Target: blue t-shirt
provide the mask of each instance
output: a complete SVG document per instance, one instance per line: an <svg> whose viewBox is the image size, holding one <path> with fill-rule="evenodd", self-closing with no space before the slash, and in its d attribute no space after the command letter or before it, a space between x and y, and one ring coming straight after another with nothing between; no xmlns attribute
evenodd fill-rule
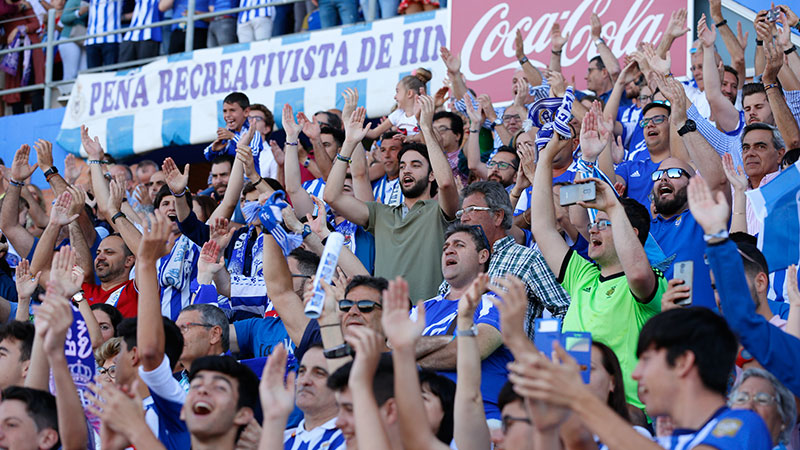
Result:
<svg viewBox="0 0 800 450"><path fill-rule="evenodd" d="M180 419L180 415L183 404L159 396L152 391L150 391L153 402L153 406L158 416L158 438L164 445L168 449L184 449L190 447L190 436L188 430L184 421Z"/></svg>
<svg viewBox="0 0 800 450"><path fill-rule="evenodd" d="M716 311L716 305L709 275L710 271L705 261L704 252L706 247L703 237L704 232L688 209L669 219L665 219L658 215L651 221L650 233L659 245L670 262L669 268L665 271L665 276L668 280L673 278L673 271L674 263L689 260L694 262L693 272L692 305L706 307Z"/></svg>
<svg viewBox="0 0 800 450"><path fill-rule="evenodd" d="M264 318L254 318L243 320L233 322L240 351L240 358L245 357L252 357L257 358L269 356L276 345L282 342L290 353L294 353L295 346L289 337L287 332L281 320L276 317L266 317Z"/></svg>
<svg viewBox="0 0 800 450"><path fill-rule="evenodd" d="M659 168L659 163L655 163L650 159L648 154L647 160L633 161L626 161L618 165L614 172L623 178L626 185L626 196L639 202L649 209L651 203L649 196L652 191L653 185L651 178L651 174Z"/></svg>
<svg viewBox="0 0 800 450"><path fill-rule="evenodd" d="M172 9L172 18L179 18L185 16L188 6L188 0L175 0ZM196 13L203 13L208 12L209 0L196 0L195 9ZM196 28L208 28L209 24L208 22L201 20L196 20L194 23ZM180 30L184 31L186 27L186 23L176 23L171 26L171 30ZM186 50L190 52L190 49Z"/></svg>
<svg viewBox="0 0 800 450"><path fill-rule="evenodd" d="M759 415L750 410L732 410L726 406L721 408L698 430L675 429L671 436L655 438L658 444L668 450L690 450L699 446L704 445L721 450L745 449L750 450L769 450L773 447L768 429Z"/></svg>
<svg viewBox="0 0 800 450"><path fill-rule="evenodd" d="M497 401L500 390L507 380L508 376L507 363L514 359L506 346L502 345L481 362L481 392L487 419L501 419L500 411L497 405ZM458 300L448 300L440 295L424 302L426 326L422 334L426 336L436 336L452 334L456 330L453 323L457 315ZM481 304L474 313L474 324L486 324L500 330L500 324L499 313L490 300L492 294L487 294L483 296ZM456 382L458 377L455 369L437 372ZM411 310L412 319L416 317L416 307Z"/></svg>

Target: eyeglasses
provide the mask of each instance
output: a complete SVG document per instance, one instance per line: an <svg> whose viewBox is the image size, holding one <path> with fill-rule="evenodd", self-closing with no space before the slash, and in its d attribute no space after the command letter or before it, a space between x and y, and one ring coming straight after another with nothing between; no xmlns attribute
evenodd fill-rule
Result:
<svg viewBox="0 0 800 450"><path fill-rule="evenodd" d="M531 425L532 423L530 419L526 417L515 417L507 415L502 416L502 433L506 433L507 431L514 422L523 422Z"/></svg>
<svg viewBox="0 0 800 450"><path fill-rule="evenodd" d="M768 406L773 404L777 402L777 398L764 392L759 392L751 396L751 394L746 392L737 392L732 395L731 399L731 403L735 405L743 405L749 403L751 400L755 403L761 406Z"/></svg>
<svg viewBox="0 0 800 450"><path fill-rule="evenodd" d="M659 169L652 172L651 176L651 180L654 182L660 181L665 173L671 179L678 179L685 174L690 179L690 174L682 168L669 168L667 169Z"/></svg>
<svg viewBox="0 0 800 450"><path fill-rule="evenodd" d="M471 213L475 211L489 211L492 209L488 207L472 206L470 206L456 211L456 218L459 219L465 214Z"/></svg>
<svg viewBox="0 0 800 450"><path fill-rule="evenodd" d="M101 367L97 369L100 374L109 376L111 379L115 379L116 373L116 365L111 365L110 367L106 368Z"/></svg>
<svg viewBox="0 0 800 450"><path fill-rule="evenodd" d="M259 121L265 122L265 119L259 116L251 116L247 118L250 120Z"/></svg>
<svg viewBox="0 0 800 450"><path fill-rule="evenodd" d="M510 168L514 168L516 171L517 167L511 163L500 161L490 161L486 163L486 167L489 168L497 167L498 169L503 170Z"/></svg>
<svg viewBox="0 0 800 450"><path fill-rule="evenodd" d="M601 219L594 222L589 223L587 226L587 231L591 232L592 229L596 229L597 231L601 231L612 225L611 221L606 219Z"/></svg>
<svg viewBox="0 0 800 450"><path fill-rule="evenodd" d="M641 119L640 124L639 122L640 127L645 128L648 126L651 121L655 125L661 124L662 123L667 120L668 117L665 115L658 115L647 118Z"/></svg>
<svg viewBox="0 0 800 450"><path fill-rule="evenodd" d="M652 101L654 96L652 95L639 95L638 100L644 102L648 102Z"/></svg>
<svg viewBox="0 0 800 450"><path fill-rule="evenodd" d="M206 328L213 328L213 325L209 324L201 323L189 322L178 326L178 329L179 327L181 333L184 334L192 327L196 327L198 326Z"/></svg>
<svg viewBox="0 0 800 450"><path fill-rule="evenodd" d="M517 121L521 121L521 119L520 115L516 114L512 115L504 115L501 119L505 122Z"/></svg>
<svg viewBox="0 0 800 450"><path fill-rule="evenodd" d="M440 133L442 133L446 131L452 131L452 128L450 128L445 126L441 126L436 128Z"/></svg>
<svg viewBox="0 0 800 450"><path fill-rule="evenodd" d="M382 305L379 303L372 300L356 300L343 299L338 301L339 310L346 313L350 311L353 306L356 306L361 313L368 313L372 312L375 308L382 309Z"/></svg>
<svg viewBox="0 0 800 450"><path fill-rule="evenodd" d="M310 275L298 274L291 273L291 277L296 278L300 278L309 279L313 278Z"/></svg>

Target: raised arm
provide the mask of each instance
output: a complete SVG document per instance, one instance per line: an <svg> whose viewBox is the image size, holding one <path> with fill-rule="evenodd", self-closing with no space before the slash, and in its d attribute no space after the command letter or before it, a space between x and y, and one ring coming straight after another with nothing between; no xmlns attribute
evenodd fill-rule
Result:
<svg viewBox="0 0 800 450"><path fill-rule="evenodd" d="M165 349L165 338L161 315L161 299L156 266L160 258L168 253L167 243L169 238L171 227L171 221L157 209L150 219L150 230L145 230L137 250L136 283L139 294L137 310L138 323L137 328L137 347L143 369L148 372L157 369L163 361Z"/></svg>
<svg viewBox="0 0 800 450"><path fill-rule="evenodd" d="M289 336L296 345L300 344L304 333L310 319L304 315L303 302L294 291L292 282L291 273L281 250L274 238L270 235L264 234L264 261L272 261L270 270L264 270L264 278L269 296L285 327Z"/></svg>
<svg viewBox="0 0 800 450"><path fill-rule="evenodd" d="M657 54L662 58L666 57L672 44L676 39L690 31L690 29L687 25L687 11L684 7L680 9L672 12L671 17L663 36L662 40L660 41L656 50Z"/></svg>
<svg viewBox="0 0 800 450"><path fill-rule="evenodd" d="M745 193L748 188L748 179L741 166L735 168L731 154L723 154L722 159L723 168L729 182L733 188L733 207L730 233L739 232L747 233L746 206L747 201Z"/></svg>
<svg viewBox="0 0 800 450"><path fill-rule="evenodd" d="M236 207L239 202L244 183L244 174L248 173L248 179L254 182L259 180L261 177L255 169L251 147L245 143L245 139L241 139L236 148L236 156L232 167L228 185L222 200L209 218L211 220L221 217L230 218L233 214ZM251 127L248 132L247 136L255 132L255 128ZM267 192L260 189L259 192Z"/></svg>
<svg viewBox="0 0 800 450"><path fill-rule="evenodd" d="M434 102L432 97L425 95L417 96L417 101L421 104L420 108L421 112L419 121L422 135L424 136L434 176L438 185L438 200L440 208L448 218L455 218L455 214L460 205L460 201L458 187L447 159L439 144L437 136L434 134L432 122L434 110Z"/></svg>
<svg viewBox="0 0 800 450"><path fill-rule="evenodd" d="M179 222L184 221L188 216L191 210L186 200L185 195L189 194L187 184L188 186L190 164L186 164L182 173L178 168L174 161L171 157L167 157L164 161L162 168L165 175L166 182L172 194L176 197L175 206L177 217ZM233 172L230 179L233 180Z"/></svg>
<svg viewBox="0 0 800 450"><path fill-rule="evenodd" d="M77 218L77 214L70 216L69 210L71 195L67 192L61 194L51 208L50 221L35 249L31 265L31 271L34 273L41 272L46 275L41 281L42 285L49 279L49 272L55 245L56 245L58 236L62 227L72 222Z"/></svg>
<svg viewBox="0 0 800 450"><path fill-rule="evenodd" d="M710 105L713 118L720 129L725 132L730 132L738 129L740 113L726 96L722 94L721 87L720 72L716 61L716 51L714 44L716 37L716 30L714 24L708 27L704 13L698 23L698 34L703 46L703 73L704 93Z"/></svg>
<svg viewBox="0 0 800 450"><path fill-rule="evenodd" d="M0 212L0 228L11 244L21 256L27 256L33 247L35 241L33 236L19 222L19 204L20 194L25 182L32 174L38 166L38 163L32 166L28 164L30 148L27 144L23 144L15 153L10 172L10 183L5 193Z"/></svg>
<svg viewBox="0 0 800 450"><path fill-rule="evenodd" d="M258 446L258 450L284 450L283 438L289 416L295 407L294 393L295 389L296 371L287 371L287 350L281 342L273 351L264 367L259 388L259 395L264 416L261 439Z"/></svg>
<svg viewBox="0 0 800 450"><path fill-rule="evenodd" d="M786 272L787 297L790 308L785 331L792 336L800 338L800 290L798 289L797 274L797 265L790 265Z"/></svg>
<svg viewBox="0 0 800 450"><path fill-rule="evenodd" d="M298 153L298 142L301 127L295 120L291 105L285 104L283 108L283 126L286 134L284 172L285 186L287 194L291 200L296 213L301 217L313 211L313 203L307 193L303 188L301 182L300 164ZM326 188L326 192L330 187L330 173Z"/></svg>
<svg viewBox="0 0 800 450"><path fill-rule="evenodd" d="M763 47L766 59L766 64L762 78L762 82L766 88L767 96L777 127L781 134L788 149L793 148L800 147L800 129L791 112L788 106L781 90L777 84L778 79L777 76L783 64L784 56L777 45L770 40L764 42Z"/></svg>
<svg viewBox="0 0 800 450"><path fill-rule="evenodd" d="M722 14L721 5L721 0L709 0L709 4L711 17L719 33L728 52L731 56L731 65L737 72L740 79L745 78L745 53L743 48ZM704 84L708 90L705 82L705 73L704 76Z"/></svg>
<svg viewBox="0 0 800 450"><path fill-rule="evenodd" d="M479 179L484 180L488 177L488 170L485 163L481 162L480 153L479 137L481 127L485 120L482 110L475 108L469 96L465 95L464 102L468 113L470 126L470 131L466 147L466 153L469 171L475 171Z"/></svg>
<svg viewBox="0 0 800 450"><path fill-rule="evenodd" d="M16 312L16 316L12 319L25 322L29 321L29 309L31 298L38 284L42 272L34 273L30 273L30 265L27 259L22 258L15 269L15 282L18 298L18 307Z"/></svg>
<svg viewBox="0 0 800 450"><path fill-rule="evenodd" d="M539 153L539 159L536 166L534 179L531 180L532 186L531 198L532 210L531 230L542 254L551 270L555 273L560 271L563 261L570 249L556 228L556 222L552 192L552 160L554 156L559 138L555 134L548 143ZM526 155L525 160L534 161L533 155ZM531 151L526 149L520 149L521 153L526 153Z"/></svg>
<svg viewBox="0 0 800 450"><path fill-rule="evenodd" d="M461 64L460 55L451 53L449 49L444 46L440 48L440 55L447 69L448 77L450 79L451 85L450 84L452 98L458 99L467 94L468 90L464 81L463 75L460 70Z"/></svg>
<svg viewBox="0 0 800 450"><path fill-rule="evenodd" d="M115 231L119 233L127 247L132 250L138 248L141 237L141 233L127 216L123 214L118 216L125 193L123 183L117 180L111 180L108 186L108 197L107 205L104 210L108 213L107 219ZM178 203L186 203L184 202L175 202Z"/></svg>
<svg viewBox="0 0 800 450"><path fill-rule="evenodd" d="M369 211L366 203L354 197L342 195L348 163L337 158L334 163L329 176L324 193L324 201L340 214L350 221L362 226L366 226L369 216ZM364 119L366 113L364 107L358 107L351 116L349 122L345 124L345 141L340 151L343 158L350 158L353 154L355 148L363 139L371 127L371 124L363 125Z"/></svg>
<svg viewBox="0 0 800 450"><path fill-rule="evenodd" d="M594 40L599 55L608 72L612 82L615 82L620 73L620 66L619 62L611 50L606 44L601 35L602 28L602 24L597 14L593 13L590 18L591 26L591 35L593 42Z"/></svg>
<svg viewBox="0 0 800 450"><path fill-rule="evenodd" d="M524 51L524 46L522 34L520 29L517 29L515 40L515 54L525 74L528 83L532 86L537 86L542 84L543 78L541 73L527 58Z"/></svg>
<svg viewBox="0 0 800 450"><path fill-rule="evenodd" d="M82 230L79 216L78 220L72 222L68 225L70 240L70 245L75 252L76 256L76 264L81 268L84 279L80 280L94 281L94 257L91 253L90 247ZM71 200L68 213L70 215L80 214L85 210L84 206L85 202L85 193L82 188L77 188L70 185L67 189L71 196Z"/></svg>
<svg viewBox="0 0 800 450"><path fill-rule="evenodd" d="M565 45L569 38L570 32L568 32L566 36L562 36L561 29L560 23L556 22L551 26L550 35L552 45L550 61L548 67L549 70L553 72L561 72L561 59L563 46Z"/></svg>

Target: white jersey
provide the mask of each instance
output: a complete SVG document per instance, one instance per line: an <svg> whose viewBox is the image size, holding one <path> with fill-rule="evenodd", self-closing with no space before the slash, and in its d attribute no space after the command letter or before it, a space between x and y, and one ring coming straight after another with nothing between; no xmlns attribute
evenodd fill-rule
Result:
<svg viewBox="0 0 800 450"><path fill-rule="evenodd" d="M121 29L120 21L122 2L121 0L91 0L90 3L87 34L97 34ZM120 34L114 34L104 37L90 38L85 41L86 45L121 42Z"/></svg>

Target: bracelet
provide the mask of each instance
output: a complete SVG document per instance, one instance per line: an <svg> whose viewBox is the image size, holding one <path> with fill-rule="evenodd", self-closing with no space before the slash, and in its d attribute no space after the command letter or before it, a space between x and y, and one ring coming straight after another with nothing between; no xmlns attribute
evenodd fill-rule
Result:
<svg viewBox="0 0 800 450"><path fill-rule="evenodd" d="M258 185L259 184L264 181L264 178L263 177L259 177L259 180L251 185L255 186L254 187Z"/></svg>
<svg viewBox="0 0 800 450"><path fill-rule="evenodd" d="M346 157L342 155L339 153L336 154L336 159L340 161L342 161L348 164L349 164L352 162L352 158L350 157Z"/></svg>
<svg viewBox="0 0 800 450"><path fill-rule="evenodd" d="M183 197L189 190L187 186L180 194L173 193L170 189L170 193L176 198Z"/></svg>
<svg viewBox="0 0 800 450"><path fill-rule="evenodd" d="M469 132L472 133L479 133L480 131L480 129L476 129L474 130L470 129Z"/></svg>
<svg viewBox="0 0 800 450"><path fill-rule="evenodd" d="M551 53L555 55L560 55L562 54L562 50L557 51L553 50L551 50Z"/></svg>
<svg viewBox="0 0 800 450"><path fill-rule="evenodd" d="M298 146L298 141L292 142L287 141L286 140L285 145L292 146Z"/></svg>
<svg viewBox="0 0 800 450"><path fill-rule="evenodd" d="M763 45L763 41L758 39L756 39L755 42L756 42L756 46L761 46Z"/></svg>
<svg viewBox="0 0 800 450"><path fill-rule="evenodd" d="M720 22L715 24L715 26L718 28L727 25L727 21L728 20L724 19Z"/></svg>
<svg viewBox="0 0 800 450"><path fill-rule="evenodd" d="M90 164L107 164L107 161L103 160L87 160L87 163Z"/></svg>
<svg viewBox="0 0 800 450"><path fill-rule="evenodd" d="M117 219L121 217L127 218L127 216L121 211L112 216L111 220L112 224L115 224Z"/></svg>
<svg viewBox="0 0 800 450"><path fill-rule="evenodd" d="M778 84L776 83L770 83L772 84L768 84L764 85L764 87L765 91L766 91L772 88L777 88L778 86Z"/></svg>
<svg viewBox="0 0 800 450"><path fill-rule="evenodd" d="M793 45L790 49L784 50L784 54L787 55L788 55L796 51L797 49L797 47Z"/></svg>
<svg viewBox="0 0 800 450"><path fill-rule="evenodd" d="M9 178L9 181L10 185L22 188L25 184L24 182L19 182Z"/></svg>
<svg viewBox="0 0 800 450"><path fill-rule="evenodd" d="M518 60L520 64L520 65L524 65L527 62L529 62L529 59L525 56L524 56Z"/></svg>

